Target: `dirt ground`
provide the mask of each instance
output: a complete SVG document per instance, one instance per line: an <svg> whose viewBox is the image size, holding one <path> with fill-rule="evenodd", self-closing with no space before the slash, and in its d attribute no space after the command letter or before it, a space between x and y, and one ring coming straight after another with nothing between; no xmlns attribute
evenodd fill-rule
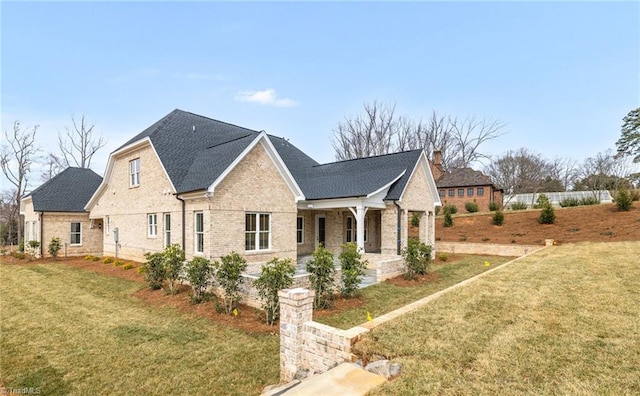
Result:
<svg viewBox="0 0 640 396"><path fill-rule="evenodd" d="M436 216L436 241L512 244L526 244L537 245L544 244L544 239L554 239L558 244L585 241L601 242L618 241L640 240L640 202L634 202L632 209L627 212L619 212L614 204L608 204L563 208L554 208L556 216L555 224L540 224L538 221L540 210L514 211L504 211L505 218L502 226L492 225L492 213L453 215L453 227L443 227L443 216Z"/></svg>

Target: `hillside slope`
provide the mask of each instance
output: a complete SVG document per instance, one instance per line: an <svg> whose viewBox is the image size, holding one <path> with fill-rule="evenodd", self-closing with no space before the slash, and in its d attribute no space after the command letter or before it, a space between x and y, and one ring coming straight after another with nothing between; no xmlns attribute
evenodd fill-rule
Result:
<svg viewBox="0 0 640 396"><path fill-rule="evenodd" d="M513 243L520 244L543 244L545 239L553 239L560 243L587 241L619 241L640 240L640 202L634 202L632 210L628 212L619 212L613 204L564 208L555 208L556 218L555 224L547 225L538 223L540 210L516 211L505 211L505 220L502 226L492 225L492 213L453 215L454 226L444 228L442 215L436 217L436 240L447 241L456 241L496 243L505 244Z"/></svg>

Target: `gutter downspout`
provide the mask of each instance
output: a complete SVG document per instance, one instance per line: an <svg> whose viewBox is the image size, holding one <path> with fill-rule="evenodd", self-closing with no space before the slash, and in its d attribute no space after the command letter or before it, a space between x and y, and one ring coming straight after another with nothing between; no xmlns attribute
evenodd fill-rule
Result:
<svg viewBox="0 0 640 396"><path fill-rule="evenodd" d="M176 199L182 202L182 239L181 237L182 242L182 250L185 251L186 239L185 240L186 220L186 205L185 200L181 198L176 194Z"/></svg>
<svg viewBox="0 0 640 396"><path fill-rule="evenodd" d="M396 199L393 202L397 209L397 255L401 255L401 208L398 204Z"/></svg>
<svg viewBox="0 0 640 396"><path fill-rule="evenodd" d="M43 258L44 256L44 247L43 228L43 221L44 215L43 217L44 212L39 212L40 228L40 257Z"/></svg>

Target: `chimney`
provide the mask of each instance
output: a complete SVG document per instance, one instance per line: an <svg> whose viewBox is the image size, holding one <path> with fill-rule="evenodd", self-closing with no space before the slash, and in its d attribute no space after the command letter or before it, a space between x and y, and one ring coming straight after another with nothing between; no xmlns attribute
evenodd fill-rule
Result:
<svg viewBox="0 0 640 396"><path fill-rule="evenodd" d="M442 154L441 150L434 150L433 153L433 162L435 166L440 167L442 164Z"/></svg>

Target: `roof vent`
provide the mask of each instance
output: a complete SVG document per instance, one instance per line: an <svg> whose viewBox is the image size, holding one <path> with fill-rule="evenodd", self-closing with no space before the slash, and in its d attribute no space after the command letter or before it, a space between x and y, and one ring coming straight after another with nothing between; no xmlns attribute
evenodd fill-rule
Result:
<svg viewBox="0 0 640 396"><path fill-rule="evenodd" d="M195 124L192 128L192 131L195 132L196 130L196 128Z"/></svg>

